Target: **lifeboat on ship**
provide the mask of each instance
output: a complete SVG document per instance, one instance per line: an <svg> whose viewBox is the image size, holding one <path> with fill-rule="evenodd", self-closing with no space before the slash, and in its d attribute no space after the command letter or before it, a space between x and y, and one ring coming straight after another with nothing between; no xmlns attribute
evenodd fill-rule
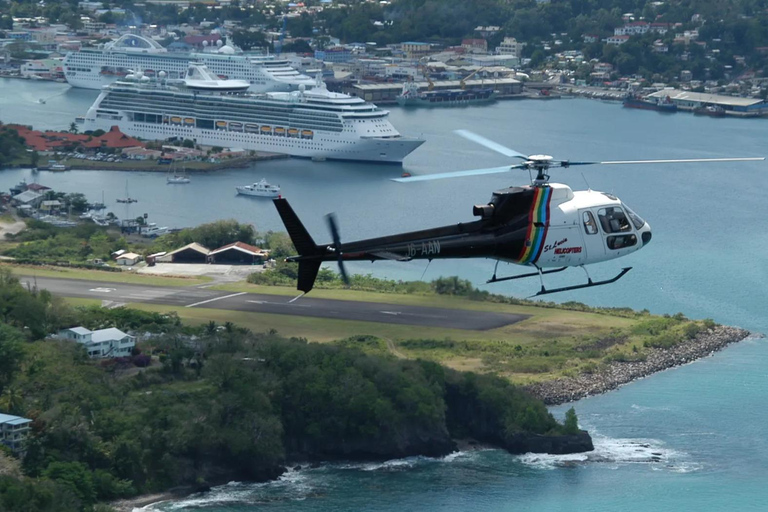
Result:
<svg viewBox="0 0 768 512"><path fill-rule="evenodd" d="M289 128L288 131L288 136L291 137L298 137L299 135L299 130L295 128Z"/></svg>
<svg viewBox="0 0 768 512"><path fill-rule="evenodd" d="M245 124L245 132L250 133L258 133L259 131L259 126L255 124L247 123L249 124Z"/></svg>
<svg viewBox="0 0 768 512"><path fill-rule="evenodd" d="M285 136L286 132L285 128L281 127L275 127L274 130L274 134L278 136Z"/></svg>
<svg viewBox="0 0 768 512"><path fill-rule="evenodd" d="M226 121L217 121L216 124L216 128L219 129L226 129L227 125Z"/></svg>
<svg viewBox="0 0 768 512"><path fill-rule="evenodd" d="M314 135L312 130L302 130L301 134L302 136L302 138L313 138Z"/></svg>
<svg viewBox="0 0 768 512"><path fill-rule="evenodd" d="M260 127L261 134L267 135L271 135L272 134L272 130L271 126L267 126L265 125Z"/></svg>
<svg viewBox="0 0 768 512"><path fill-rule="evenodd" d="M236 131L240 132L243 131L243 124L239 122L230 122L229 125L229 129L232 131Z"/></svg>

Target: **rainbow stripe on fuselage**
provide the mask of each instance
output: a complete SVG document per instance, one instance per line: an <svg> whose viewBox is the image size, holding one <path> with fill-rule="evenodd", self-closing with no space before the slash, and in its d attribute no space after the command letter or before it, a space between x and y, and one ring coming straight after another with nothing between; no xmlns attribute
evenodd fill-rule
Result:
<svg viewBox="0 0 768 512"><path fill-rule="evenodd" d="M529 224L526 236L526 241L520 254L516 262L522 264L528 264L535 263L538 259L542 251L549 225L550 217L550 202L552 194L552 190L549 186L535 187L533 200L529 216Z"/></svg>

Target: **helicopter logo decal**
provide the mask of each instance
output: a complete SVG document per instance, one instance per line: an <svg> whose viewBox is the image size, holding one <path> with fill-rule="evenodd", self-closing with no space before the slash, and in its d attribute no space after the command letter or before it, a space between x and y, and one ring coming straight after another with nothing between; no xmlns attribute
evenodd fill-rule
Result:
<svg viewBox="0 0 768 512"><path fill-rule="evenodd" d="M555 254L560 254L558 247L568 242L568 238L564 238L551 244L549 244L545 245L543 253L544 252L548 252L554 249L555 249Z"/></svg>
<svg viewBox="0 0 768 512"><path fill-rule="evenodd" d="M549 225L550 212L551 188L536 188L529 216L529 224L525 243L519 257L516 261L521 264L527 264L536 262L540 257L546 238Z"/></svg>

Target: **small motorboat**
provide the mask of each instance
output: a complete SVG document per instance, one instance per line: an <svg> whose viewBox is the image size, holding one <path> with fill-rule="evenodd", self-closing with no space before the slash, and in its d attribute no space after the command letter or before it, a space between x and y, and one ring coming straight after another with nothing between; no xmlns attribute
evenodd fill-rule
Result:
<svg viewBox="0 0 768 512"><path fill-rule="evenodd" d="M280 196L280 187L278 186L269 184L264 178L258 182L251 185L239 186L236 187L237 193L243 195L274 198Z"/></svg>

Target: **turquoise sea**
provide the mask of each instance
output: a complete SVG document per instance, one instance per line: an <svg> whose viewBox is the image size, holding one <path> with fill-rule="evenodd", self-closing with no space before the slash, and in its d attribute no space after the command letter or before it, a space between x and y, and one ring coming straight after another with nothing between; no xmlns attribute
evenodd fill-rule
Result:
<svg viewBox="0 0 768 512"><path fill-rule="evenodd" d="M575 404L582 426L594 433L595 454L562 457L542 456L514 457L496 450L457 453L443 459L416 458L369 464L335 464L290 472L278 481L264 484L229 484L202 496L158 506L158 510L250 511L255 510L375 510L380 511L433 510L767 510L768 504L765 476L768 472L768 399L768 343L757 337L689 365L652 376L605 395L584 399ZM627 264L635 268L616 285L552 297L604 306L627 306L659 313L683 313L761 332L768 332L768 205L768 162L736 164L629 166L598 166L553 171L553 179L576 188L591 188L615 193L651 224L654 236L651 245L622 260L592 267L592 277L608 277ZM24 177L64 191L82 191L96 201L103 193L119 218L146 213L156 223L180 228L222 217L252 222L261 230L282 228L270 202L234 196L234 186L265 178L281 187L318 242L328 238L323 215L335 210L344 240L471 220L471 205L488 201L492 189L528 181L524 173L405 185L389 181L403 170L386 166L289 160L259 163L250 168L193 177L190 186L167 186L158 174L90 171L32 175L28 170L0 171L0 188L6 189ZM402 133L425 136L428 142L407 159L403 168L414 174L504 165L505 159L454 135L451 130L467 128L527 154L542 153L573 160L768 156L768 120L710 119L623 109L618 104L587 100L511 101L466 109L392 110L391 120ZM88 108L97 91L75 90L61 84L0 79L0 120L62 129ZM492 271L493 263L484 259L446 262L358 264L353 270L400 279L432 279L441 275L459 275L481 286ZM489 290L521 297L537 291L537 282L489 285ZM126 184L140 203L118 206L113 200L125 194ZM552 285L580 281L584 275L576 271L549 281ZM561 416L567 407L556 407L552 412Z"/></svg>

